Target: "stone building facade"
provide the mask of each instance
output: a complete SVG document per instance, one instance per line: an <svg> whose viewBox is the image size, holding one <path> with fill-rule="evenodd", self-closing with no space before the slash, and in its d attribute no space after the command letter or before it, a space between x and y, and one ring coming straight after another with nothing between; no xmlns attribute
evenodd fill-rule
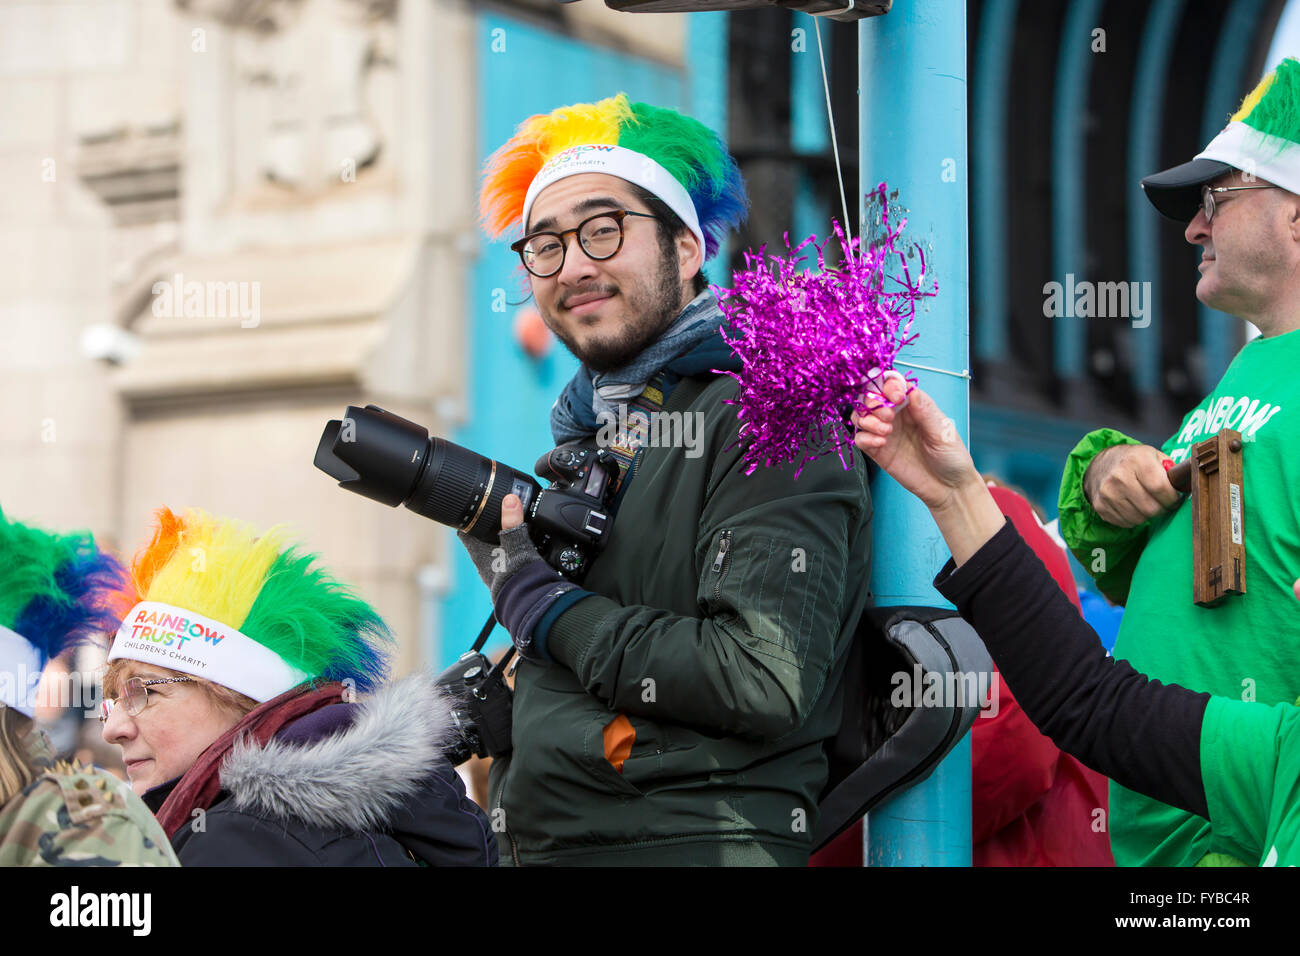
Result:
<svg viewBox="0 0 1300 956"><path fill-rule="evenodd" d="M307 545L379 607L400 637L398 672L433 666L428 649L455 539L430 522L342 492L311 464L322 426L350 404L376 403L447 435L475 415L467 381L471 270L482 249L475 202L480 111L475 85L482 4L456 0L0 0L0 443L0 505L11 515L57 528L88 527L109 544L130 550L142 544L154 507L199 507L262 525L288 522ZM593 2L568 5L534 1L492 5L594 45L681 65L683 17L628 17Z"/></svg>

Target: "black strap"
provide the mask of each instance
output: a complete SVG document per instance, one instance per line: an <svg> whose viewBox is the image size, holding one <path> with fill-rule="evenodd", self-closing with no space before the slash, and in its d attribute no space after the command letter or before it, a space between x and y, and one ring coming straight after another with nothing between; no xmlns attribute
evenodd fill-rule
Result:
<svg viewBox="0 0 1300 956"><path fill-rule="evenodd" d="M488 617L471 649L474 653L481 653L487 641L497 622L493 612ZM510 648L489 672L489 676L501 676L516 652L513 642Z"/></svg>

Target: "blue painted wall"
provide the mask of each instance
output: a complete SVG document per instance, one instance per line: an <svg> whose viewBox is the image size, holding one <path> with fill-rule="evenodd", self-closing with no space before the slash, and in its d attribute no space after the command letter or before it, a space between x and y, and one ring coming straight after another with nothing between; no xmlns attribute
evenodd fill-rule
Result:
<svg viewBox="0 0 1300 956"><path fill-rule="evenodd" d="M503 16L486 14L477 22L477 90L480 120L476 148L479 165L512 135L521 120L566 104L598 100L623 91L633 99L686 110L695 98L725 120L725 95L716 103L718 88L725 93L725 74L720 86L714 73L725 70L725 14L722 23L723 55L717 63L704 62L697 88L691 86L684 71L583 43L561 34ZM551 404L577 368L577 362L557 340L542 360L531 359L515 340L514 323L520 310L531 307L525 274L516 255L507 248L511 237L495 243L484 241L479 259L470 266L467 363L469 372L467 422L451 439L459 444L528 472L538 457L553 446L548 425ZM431 661L442 668L470 646L491 609L487 591L451 529L442 529L449 536L452 572L451 590L441 607L441 647L432 648ZM704 50L716 45L717 19L705 18L693 40ZM504 648L509 640L499 627L489 647Z"/></svg>

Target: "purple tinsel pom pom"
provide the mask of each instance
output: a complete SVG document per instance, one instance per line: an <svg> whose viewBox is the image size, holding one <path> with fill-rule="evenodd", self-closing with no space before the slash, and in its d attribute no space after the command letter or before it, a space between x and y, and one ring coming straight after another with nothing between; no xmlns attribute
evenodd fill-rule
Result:
<svg viewBox="0 0 1300 956"><path fill-rule="evenodd" d="M739 383L740 436L749 475L761 464L772 466L798 461L796 478L804 465L834 451L848 469L843 449L853 444L853 430L844 413L849 405L865 412L888 402L880 392L882 375L892 369L898 352L917 337L911 333L917 299L936 295L937 283L925 290L925 256L919 246L920 272L914 282L900 238L906 219L891 224L885 183L879 184L870 196L881 217L872 242L863 250L859 238L846 241L838 221L833 223L834 234L844 251L843 263L827 270L824 255L830 238L818 244L814 235L797 246L784 257L773 255L765 266L765 247L756 254L746 251L747 270L734 273L732 289L713 288L728 322L721 333L743 365L740 373L727 372ZM799 253L811 244L817 250L817 271L799 271L806 258ZM896 257L900 274L890 275L886 268ZM909 393L916 381L908 377Z"/></svg>

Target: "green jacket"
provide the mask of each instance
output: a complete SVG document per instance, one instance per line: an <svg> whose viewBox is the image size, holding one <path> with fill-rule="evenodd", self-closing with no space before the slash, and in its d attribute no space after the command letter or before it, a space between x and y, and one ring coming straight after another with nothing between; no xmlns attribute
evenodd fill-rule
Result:
<svg viewBox="0 0 1300 956"><path fill-rule="evenodd" d="M491 766L491 814L505 864L630 865L677 864L807 864L818 796L828 772L822 742L836 730L841 708L837 691L849 643L868 596L871 506L864 459L854 451L847 471L834 453L806 466L796 482L792 466L744 474L735 405L736 383L728 376L685 378L670 395L663 412L696 416L703 436L694 448L642 447L624 481L610 542L592 566L583 587L593 593L559 613L546 637L553 664L521 663L516 675L512 755Z"/></svg>

